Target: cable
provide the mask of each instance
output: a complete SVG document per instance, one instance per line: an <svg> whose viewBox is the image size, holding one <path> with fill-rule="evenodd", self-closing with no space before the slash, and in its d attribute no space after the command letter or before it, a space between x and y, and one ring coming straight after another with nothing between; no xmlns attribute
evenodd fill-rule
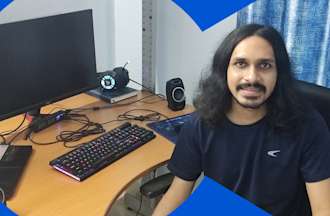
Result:
<svg viewBox="0 0 330 216"><path fill-rule="evenodd" d="M99 106L88 108L80 108L63 110L67 112L65 120L70 120L75 121L83 125L82 127L74 131L63 131L58 135L57 135L55 140L48 142L41 143L37 141L32 138L32 130L28 131L26 138L30 140L33 144L38 145L50 145L62 142L65 147L70 148L74 148L82 144L71 146L66 143L75 142L86 136L96 134L104 133L105 131L102 125L108 124L119 121L131 120L148 121L158 121L160 118L162 116L168 119L168 117L158 112L152 110L144 109L134 109L126 112L120 115L116 119L101 123L97 123L91 122L87 116L83 114L80 114L80 112L91 110L95 111L103 109L119 107L126 106L130 105L154 96L161 97L160 95L156 95L152 93L151 95L148 95L140 99L127 103L121 103L111 104L103 106ZM25 131L30 129L30 125L15 134L15 136L9 141L8 146L21 134ZM136 116L129 113L135 111L141 111L152 112L146 115L142 115ZM26 119L26 113L23 120L18 127L14 130L8 133L8 135L18 130L23 124ZM6 144L6 138L1 134L0 135L1 137ZM56 106L51 112L55 109L60 109Z"/></svg>
<svg viewBox="0 0 330 216"><path fill-rule="evenodd" d="M148 98L156 96L159 97L158 95L152 94L150 95L148 95L142 98L132 102L124 103L116 103L111 106L113 108L117 107L126 106L139 102L140 102ZM162 100L164 100L163 98Z"/></svg>
<svg viewBox="0 0 330 216"><path fill-rule="evenodd" d="M67 145L68 142L74 142L79 140L83 137L96 134L104 133L106 131L105 130L101 124L92 122L89 120L87 116L77 116L79 117L83 117L86 119L75 119L71 117L71 121L72 120L80 123L84 125L76 131L62 131L57 137L57 139L62 141L63 142L65 147L69 147L70 148L75 147L78 145L72 146Z"/></svg>
<svg viewBox="0 0 330 216"><path fill-rule="evenodd" d="M27 113L25 113L23 119L19 125L13 130L11 131L6 131L1 133L0 136L6 136L11 134L15 132L22 126L26 119L27 115Z"/></svg>
<svg viewBox="0 0 330 216"><path fill-rule="evenodd" d="M32 139L32 133L27 136L27 137L30 142L36 145L50 145L55 144L60 142L60 141L56 139L55 141L54 141L43 143L38 142Z"/></svg>
<svg viewBox="0 0 330 216"><path fill-rule="evenodd" d="M147 87L140 83L134 80L129 78L129 81L133 81L132 82L137 84L139 85L149 92L161 98L162 99L166 98L164 95L160 94L155 94L153 89L152 91L152 89ZM124 71L126 66L129 64L129 61L127 61L122 68L122 71Z"/></svg>
<svg viewBox="0 0 330 216"><path fill-rule="evenodd" d="M129 61L128 61L124 64L123 69L124 71L125 67L129 64Z"/></svg>
<svg viewBox="0 0 330 216"><path fill-rule="evenodd" d="M15 136L13 136L11 140L6 144L11 145L14 140L21 134L28 129L29 129L29 126L27 126L20 131L15 134Z"/></svg>
<svg viewBox="0 0 330 216"><path fill-rule="evenodd" d="M146 121L156 121L160 120L161 116L165 117L167 119L169 118L165 115L153 110L147 109L132 109L122 114L118 115L117 120L123 121L128 120ZM129 113L134 112L137 111L149 112L148 114L142 115L134 115Z"/></svg>
<svg viewBox="0 0 330 216"><path fill-rule="evenodd" d="M128 79L131 81L136 84L140 85L142 87L150 93L154 94L156 96L160 97L161 99L165 99L166 97L164 95L160 94L155 94L153 90L136 81L132 79Z"/></svg>
<svg viewBox="0 0 330 216"><path fill-rule="evenodd" d="M76 113L92 110L92 111L96 111L104 109L115 108L125 106L131 105L135 103L140 102L148 98L156 96L159 97L158 95L152 94L150 95L148 95L142 98L131 102L125 103L116 103L110 104L103 106L97 106L86 108L79 108L71 109L71 112ZM147 104L151 104L153 103L149 103ZM164 100L163 98L162 100ZM156 102L158 102L157 100Z"/></svg>
<svg viewBox="0 0 330 216"><path fill-rule="evenodd" d="M66 143L79 141L83 137L95 134L99 134L105 132L105 130L101 124L93 122L91 122L87 116L83 114L73 113L68 113L65 118L67 118L64 120L69 120L77 122L81 124L82 124L82 126L76 130L70 131L65 131L59 132L61 133L55 137L57 138L53 141L44 143L38 142L32 139L32 135L31 134L27 137L33 144L40 145L50 145L58 143L63 142L63 145L68 148L74 148L80 145L82 144L80 144L71 146Z"/></svg>
<svg viewBox="0 0 330 216"><path fill-rule="evenodd" d="M164 95L160 94L155 94L153 89L152 91L152 89L147 87L140 83L134 80L129 78L129 81L133 81L132 82L137 84L139 85L149 92L163 99L166 98ZM122 70L125 70L125 68L129 63L129 61L127 61L122 68Z"/></svg>
<svg viewBox="0 0 330 216"><path fill-rule="evenodd" d="M6 136L10 135L12 134L18 130L23 124L27 118L27 113L25 113L23 119L19 125L14 130L10 131L6 131L0 134L0 136L3 140L4 143L6 143L5 135ZM13 138L8 142L8 145L11 145L14 140L22 133L27 130L30 129L31 124L22 129L22 130L17 132ZM64 108L60 107L56 107L51 110L51 111L44 115L46 115L51 114L53 111L57 109L64 110ZM26 136L26 140L28 137L32 132L33 131L30 131L29 130Z"/></svg>
<svg viewBox="0 0 330 216"><path fill-rule="evenodd" d="M113 119L115 120L111 120L106 122L100 123L102 125L109 124L115 122L125 121L123 120Z"/></svg>
<svg viewBox="0 0 330 216"><path fill-rule="evenodd" d="M134 83L138 84L139 85L149 92L155 94L152 89L151 89L136 81L130 78L129 80L133 82Z"/></svg>
<svg viewBox="0 0 330 216"><path fill-rule="evenodd" d="M56 136L55 140L48 142L39 142L33 139L32 135L33 131L29 129L31 125L27 126L20 131L16 133L8 143L8 145L12 144L15 139L24 132L28 130L29 130L26 136L26 140L27 138L32 143L36 145L50 145L58 143L63 142L64 146L69 148L73 148L79 145L74 146L70 146L66 144L69 142L73 142L77 141L86 136L94 134L99 134L105 132L105 130L102 125L102 124L91 122L87 116L83 114L75 113L70 113L69 110L68 110L64 120L69 120L77 122L81 124L82 124L82 126L76 130L72 131L63 131L58 135ZM5 137L0 135L3 139L4 143L5 141Z"/></svg>
<svg viewBox="0 0 330 216"><path fill-rule="evenodd" d="M165 118L165 119L169 119L169 117L163 114L153 110L147 109L133 109L128 111L127 111L117 116L117 119L116 119L101 123L99 124L103 125L115 122L134 120L143 121L159 121L161 116ZM150 112L149 114L145 115L133 115L129 113L135 111L139 111Z"/></svg>

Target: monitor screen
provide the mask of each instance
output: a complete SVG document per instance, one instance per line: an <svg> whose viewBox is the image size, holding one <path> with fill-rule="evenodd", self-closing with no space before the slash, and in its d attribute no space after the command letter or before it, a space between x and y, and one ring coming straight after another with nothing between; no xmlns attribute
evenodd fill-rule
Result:
<svg viewBox="0 0 330 216"><path fill-rule="evenodd" d="M54 102L97 87L95 52L92 10L85 10L71 13L0 25L0 91L1 97L0 116L0 120L6 119L15 115L39 108L44 105Z"/></svg>

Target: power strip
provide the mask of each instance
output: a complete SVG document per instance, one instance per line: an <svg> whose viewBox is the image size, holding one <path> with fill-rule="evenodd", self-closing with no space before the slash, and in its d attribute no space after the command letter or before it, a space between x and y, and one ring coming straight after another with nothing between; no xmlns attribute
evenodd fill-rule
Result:
<svg viewBox="0 0 330 216"><path fill-rule="evenodd" d="M36 117L33 121L30 126L30 128L32 132L38 132L60 121L64 119L65 118L68 111L64 111L60 110L52 114L42 115L40 117Z"/></svg>

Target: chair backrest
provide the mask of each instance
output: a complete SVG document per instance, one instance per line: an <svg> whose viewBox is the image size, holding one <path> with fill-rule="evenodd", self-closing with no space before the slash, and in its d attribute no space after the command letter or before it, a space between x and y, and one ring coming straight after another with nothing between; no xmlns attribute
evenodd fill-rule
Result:
<svg viewBox="0 0 330 216"><path fill-rule="evenodd" d="M328 126L329 129L330 127L330 89L325 87L319 86L315 84L310 83L303 81L297 80L296 82L296 86L298 91L305 100L309 103L322 115L326 122Z"/></svg>

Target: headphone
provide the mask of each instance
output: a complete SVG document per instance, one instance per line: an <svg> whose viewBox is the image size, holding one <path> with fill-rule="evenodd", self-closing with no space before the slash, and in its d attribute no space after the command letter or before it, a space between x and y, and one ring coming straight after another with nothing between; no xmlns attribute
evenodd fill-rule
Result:
<svg viewBox="0 0 330 216"><path fill-rule="evenodd" d="M123 88L128 84L129 80L128 70L124 68L126 67L125 66L129 63L127 63L122 67L117 67L112 70L99 73L98 76L99 83L103 90L108 91L113 91L118 90Z"/></svg>

